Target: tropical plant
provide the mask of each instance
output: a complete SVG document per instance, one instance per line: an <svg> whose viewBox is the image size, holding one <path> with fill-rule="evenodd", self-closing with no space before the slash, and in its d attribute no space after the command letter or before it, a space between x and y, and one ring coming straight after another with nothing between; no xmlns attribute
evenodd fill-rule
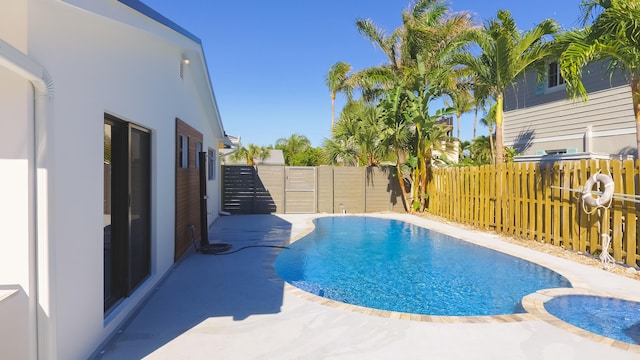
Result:
<svg viewBox="0 0 640 360"><path fill-rule="evenodd" d="M343 110L341 117L334 130L333 135L334 139L345 141L350 141L355 144L358 150L358 164L366 166L374 166L379 164L381 158L385 156L387 152L385 147L381 145L380 134L383 124L381 116L381 109L374 105L361 101L353 101L348 103Z"/></svg>
<svg viewBox="0 0 640 360"><path fill-rule="evenodd" d="M479 136L475 138L469 146L470 156L473 161L475 165L479 165L492 164L494 155L492 145L493 147L492 135L490 136Z"/></svg>
<svg viewBox="0 0 640 360"><path fill-rule="evenodd" d="M275 149L282 150L284 159L286 165L293 166L301 166L300 164L296 164L294 160L296 155L305 151L306 149L311 147L311 144L309 140L306 136L298 134L293 134L288 138L281 138L276 141Z"/></svg>
<svg viewBox="0 0 640 360"><path fill-rule="evenodd" d="M331 103L331 128L333 129L335 122L335 100L338 92L345 92L349 98L351 95L351 88L348 81L348 74L352 66L344 62L338 62L331 66L325 80L326 84L330 91Z"/></svg>
<svg viewBox="0 0 640 360"><path fill-rule="evenodd" d="M429 103L441 95L440 89L456 81L452 67L446 60L451 53L465 45L460 36L470 28L471 22L467 14L450 12L445 2L438 0L418 0L402 13L402 24L388 35L370 19L356 21L356 25L360 33L387 56L389 63L357 72L351 76L354 85L361 89L365 100L379 99L382 110L383 127L381 133L381 143L395 154L396 168L396 175L407 211L423 210L426 203L426 183L431 162L431 148L428 144L434 122L433 117L428 114ZM411 184L410 199L406 187L406 183ZM407 179L404 175L410 168L411 176Z"/></svg>
<svg viewBox="0 0 640 360"><path fill-rule="evenodd" d="M402 12L402 25L398 27L388 35L370 19L360 19L356 20L356 26L363 37L367 39L387 56L388 63L383 65L365 69L352 75L352 84L362 89L364 95L370 94L375 96L364 96L369 100L381 95L385 91L391 91L400 81L406 89L416 90L425 82L419 71L422 67L422 73L429 73L431 69L443 66L442 58L465 43L458 41L463 34L470 29L471 21L467 13L450 13L446 2L441 0L418 0L407 9Z"/></svg>
<svg viewBox="0 0 640 360"><path fill-rule="evenodd" d="M587 101L587 92L582 82L582 68L592 61L603 60L609 61L608 72L619 70L626 74L630 82L631 94L636 126L636 151L640 150L640 0L583 0L581 6L583 25L592 19L592 24L581 30L568 31L560 36L558 42L562 44L562 52L559 62L562 75L566 81L568 95L573 98L582 97Z"/></svg>
<svg viewBox="0 0 640 360"><path fill-rule="evenodd" d="M462 65L472 72L475 83L488 95L496 100L496 162L500 163L504 162L503 128L503 96L505 89L513 83L516 78L529 68L534 68L538 70L539 80L540 82L545 72L543 60L552 54L552 41L547 41L549 36L557 33L558 29L556 22L550 19L543 21L530 30L523 32L518 30L510 12L505 10L499 10L495 18L487 22L483 29L469 32L467 39L478 45L481 53L477 56L471 51L460 52L453 55L452 62Z"/></svg>
<svg viewBox="0 0 640 360"><path fill-rule="evenodd" d="M325 163L324 159L325 159L323 150L320 148L313 147L309 147L301 152L297 153L292 157L291 162L292 166L319 166Z"/></svg>
<svg viewBox="0 0 640 360"><path fill-rule="evenodd" d="M495 136L494 133L494 127L496 120L497 104L493 103L490 107L488 112L486 112L484 117L480 119L480 123L488 127L489 131L489 138L488 138L490 145L491 164L495 164L496 155L494 141Z"/></svg>
<svg viewBox="0 0 640 360"><path fill-rule="evenodd" d="M324 156L329 164L332 165L357 166L358 162L358 152L356 144L351 140L344 141L340 140L325 139L322 146L324 152Z"/></svg>
<svg viewBox="0 0 640 360"><path fill-rule="evenodd" d="M385 97L381 100L379 105L382 110L382 118L384 126L381 132L381 137L382 143L394 152L396 161L395 167L396 171L396 178L401 191L404 206L406 211L410 212L412 208L409 201L403 171L406 167L404 166L407 160L407 151L410 143L411 135L410 125L406 120L404 115L408 99L406 90L402 83L398 83L392 91L388 92Z"/></svg>
<svg viewBox="0 0 640 360"><path fill-rule="evenodd" d="M249 144L245 147L241 147L238 152L231 155L231 159L235 161L242 160L242 159L246 160L246 164L250 166L256 166L256 160L261 161L269 157L270 149L264 146L260 146L253 144Z"/></svg>
<svg viewBox="0 0 640 360"><path fill-rule="evenodd" d="M460 139L460 134L461 128L460 119L462 115L473 110L476 104L474 97L470 90L471 88L471 83L461 82L457 82L457 86L453 89L447 91L447 94L451 101L445 100L445 106L452 108L457 120L456 126L457 132L457 138Z"/></svg>

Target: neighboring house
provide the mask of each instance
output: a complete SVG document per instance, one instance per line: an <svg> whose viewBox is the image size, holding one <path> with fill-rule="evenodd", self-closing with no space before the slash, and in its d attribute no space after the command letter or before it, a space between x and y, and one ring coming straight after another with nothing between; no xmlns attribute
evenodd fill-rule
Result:
<svg viewBox="0 0 640 360"><path fill-rule="evenodd" d="M560 75L557 62L548 62L548 75L543 83L537 84L535 71L529 71L514 86L507 89L504 99L504 116L503 133L505 146L513 147L522 155L541 155L583 153L587 158L591 154L600 154L616 156L624 156L636 154L636 131L629 83L619 71L610 76L606 71L606 66L601 63L592 63L583 70L583 82L589 94L587 103L580 99L568 100L564 81Z"/></svg>
<svg viewBox="0 0 640 360"><path fill-rule="evenodd" d="M3 0L0 13L0 314L0 357L7 359L79 359L88 357L133 314L180 256L186 252L200 232L199 168L205 166L195 154L206 151L206 174L208 226L219 214L220 198L219 148L227 143L210 80L200 40L137 0Z"/></svg>
<svg viewBox="0 0 640 360"><path fill-rule="evenodd" d="M436 166L447 166L447 162L450 163L456 164L459 162L460 144L459 139L455 139L450 143L448 144L445 142L442 143L440 149L435 148L431 151L433 151L433 164ZM442 125L446 130L446 136L453 140L453 117L443 117L436 121L436 125ZM444 157L447 161L441 161Z"/></svg>

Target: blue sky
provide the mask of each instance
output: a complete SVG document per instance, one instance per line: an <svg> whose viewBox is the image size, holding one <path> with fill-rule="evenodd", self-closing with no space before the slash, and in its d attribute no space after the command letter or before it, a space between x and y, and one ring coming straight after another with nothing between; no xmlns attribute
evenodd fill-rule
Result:
<svg viewBox="0 0 640 360"><path fill-rule="evenodd" d="M295 133L305 135L314 146L320 146L325 138L330 138L331 110L329 91L325 84L325 76L331 65L338 61L348 62L355 71L386 62L384 55L360 35L354 26L357 18L369 18L389 32L401 24L401 11L409 6L411 0L336 0L312 1L271 1L141 0L146 4L202 39L214 90L226 132L231 135L240 136L243 144L270 145ZM580 0L495 0L491 1L467 0L450 0L453 11L469 10L480 22L493 17L499 8L511 11L519 28L526 30L545 18L554 18L565 28L578 27L579 8ZM462 140L472 139L473 113L462 117ZM336 118L344 101L339 99L336 106ZM478 136L488 134L487 128L479 128Z"/></svg>

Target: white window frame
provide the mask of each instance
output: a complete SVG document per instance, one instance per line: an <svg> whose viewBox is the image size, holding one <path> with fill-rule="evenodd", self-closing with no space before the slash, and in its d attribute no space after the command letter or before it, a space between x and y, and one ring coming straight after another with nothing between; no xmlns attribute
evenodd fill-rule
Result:
<svg viewBox="0 0 640 360"><path fill-rule="evenodd" d="M200 155L199 155L202 150L202 143L200 142L196 142L196 151L195 162L196 168L199 168L200 166Z"/></svg>
<svg viewBox="0 0 640 360"><path fill-rule="evenodd" d="M208 148L207 157L208 167L207 172L208 170L208 180L215 180L216 176L216 153L214 149L210 147Z"/></svg>
<svg viewBox="0 0 640 360"><path fill-rule="evenodd" d="M546 66L547 66L547 75L545 83L545 93L558 91L566 89L566 84L565 80L561 75L560 66L557 60L549 62ZM553 72L552 70L553 64L555 64L555 68ZM551 83L554 76L553 84Z"/></svg>
<svg viewBox="0 0 640 360"><path fill-rule="evenodd" d="M179 134L179 164L181 168L188 168L189 152L189 137L185 135L181 134Z"/></svg>

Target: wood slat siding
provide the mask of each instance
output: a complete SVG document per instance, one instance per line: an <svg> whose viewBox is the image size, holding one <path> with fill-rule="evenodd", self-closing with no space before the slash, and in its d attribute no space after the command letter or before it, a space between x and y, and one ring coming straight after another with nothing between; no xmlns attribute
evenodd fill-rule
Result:
<svg viewBox="0 0 640 360"><path fill-rule="evenodd" d="M179 119L176 118L175 151L175 245L174 260L178 260L192 244L191 231L190 233L188 226L195 225L195 239L200 239L200 221L199 170L196 166L196 142L203 143L203 135L198 131ZM188 155L188 167L183 169L180 165L179 150L179 134L186 135L189 139Z"/></svg>
<svg viewBox="0 0 640 360"><path fill-rule="evenodd" d="M462 168L434 169L433 179L429 184L429 212L449 220L472 225L525 239L548 243L586 253L597 254L602 250L600 230L612 237L610 252L616 261L635 266L640 266L640 243L638 227L638 204L632 201L624 201L618 198L612 201L610 208L584 211L580 192L570 191L574 189L581 190L588 178L599 171L612 176L615 184L615 194L638 196L640 189L640 161L627 160L595 161L582 160L549 164L529 163L516 163L504 165Z"/></svg>

